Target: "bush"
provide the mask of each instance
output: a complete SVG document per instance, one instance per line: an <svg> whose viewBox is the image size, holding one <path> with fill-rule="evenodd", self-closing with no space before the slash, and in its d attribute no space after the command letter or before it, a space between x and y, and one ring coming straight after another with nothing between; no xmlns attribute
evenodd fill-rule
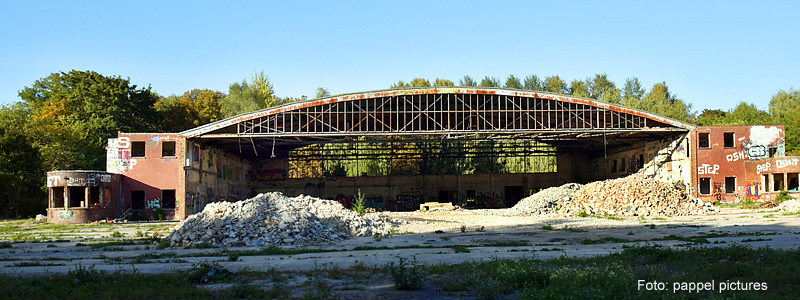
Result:
<svg viewBox="0 0 800 300"><path fill-rule="evenodd" d="M788 191L781 191L777 197L776 195L775 202L779 204L785 201L795 199L791 196L790 196Z"/></svg>
<svg viewBox="0 0 800 300"><path fill-rule="evenodd" d="M353 210L362 216L366 213L366 208L365 204L366 200L364 196L359 189L353 206Z"/></svg>
<svg viewBox="0 0 800 300"><path fill-rule="evenodd" d="M414 290L419 289L423 286L425 276L423 268L417 263L416 256L410 261L406 258L400 257L398 256L399 261L396 266L394 262L390 262L388 266L389 271L395 283L396 290Z"/></svg>

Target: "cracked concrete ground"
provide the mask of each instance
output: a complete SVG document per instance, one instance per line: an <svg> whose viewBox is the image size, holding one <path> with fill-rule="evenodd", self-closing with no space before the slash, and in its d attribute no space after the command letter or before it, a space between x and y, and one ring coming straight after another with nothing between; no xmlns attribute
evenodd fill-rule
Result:
<svg viewBox="0 0 800 300"><path fill-rule="evenodd" d="M599 256L621 251L627 246L655 244L678 248L691 247L723 247L736 244L784 249L800 248L800 214L787 215L774 210L751 210L724 208L720 214L661 218L639 217L616 219L589 217L554 218L502 216L501 210L468 210L390 213L390 217L409 221L397 228L398 234L380 237L361 237L332 243L298 247L304 249L317 249L321 252L286 255L251 255L246 252L259 250L254 248L200 249L166 248L157 250L156 243L91 248L91 244L140 239L137 235L165 234L175 223L141 223L49 229L33 229L40 242L11 243L9 248L0 248L0 273L26 276L50 273L63 273L80 266L92 266L97 270L115 271L120 270L144 273L159 273L185 270L201 262L215 262L231 271L276 269L283 271L299 271L333 267L346 268L358 265L369 266L382 266L400 257L415 257L419 262L427 265L499 258L533 257L540 259ZM0 232L0 240L11 240L17 233L7 231ZM235 250L246 251L236 260L226 254Z"/></svg>

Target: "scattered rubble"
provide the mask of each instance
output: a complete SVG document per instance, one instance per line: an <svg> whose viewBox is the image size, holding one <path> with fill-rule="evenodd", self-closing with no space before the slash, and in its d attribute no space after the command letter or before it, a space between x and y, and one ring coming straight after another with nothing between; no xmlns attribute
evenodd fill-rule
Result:
<svg viewBox="0 0 800 300"><path fill-rule="evenodd" d="M570 183L557 187L553 187L545 189L521 200L513 207L508 210L507 215L521 215L544 216L554 214L561 207L569 204L573 198L581 189L582 185L575 183Z"/></svg>
<svg viewBox="0 0 800 300"><path fill-rule="evenodd" d="M717 213L718 209L710 203L704 202L671 185L638 173L626 177L595 182L587 184L577 193L572 201L562 206L558 213L569 215L577 215L583 213L591 215L630 216L678 216Z"/></svg>
<svg viewBox="0 0 800 300"><path fill-rule="evenodd" d="M790 200L788 200L781 203L777 208L780 210L787 212L800 212L800 200L794 199Z"/></svg>
<svg viewBox="0 0 800 300"><path fill-rule="evenodd" d="M202 212L193 215L182 222L166 237L173 246L184 246L196 243L209 243L215 246L255 246L260 247L276 245L298 245L346 239L355 236L368 236L376 234L388 234L391 230L391 224L380 215L366 215L362 217L356 212L346 209L339 202L306 196L288 197L278 192L272 192L259 195L251 199L235 202L221 202L208 204Z"/></svg>

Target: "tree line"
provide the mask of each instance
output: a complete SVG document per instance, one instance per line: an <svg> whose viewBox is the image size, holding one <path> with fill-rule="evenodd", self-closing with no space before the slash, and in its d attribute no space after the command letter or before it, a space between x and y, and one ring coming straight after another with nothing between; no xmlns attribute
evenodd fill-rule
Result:
<svg viewBox="0 0 800 300"><path fill-rule="evenodd" d="M243 113L292 102L307 100L305 96L298 98L276 96L274 88L264 72L256 73L249 78L230 85L227 93L208 89L193 89L180 95L160 96L149 87L140 87L119 76L106 76L93 71L73 71L58 72L37 80L19 92L21 101L0 108L0 218L29 216L44 212L46 204L45 172L52 170L85 169L105 170L105 148L108 138L115 137L118 131L131 132L178 132ZM567 81L558 76L540 77L534 74L524 77L508 76L504 83L493 77L486 76L479 81L469 76L462 77L457 84L451 80L438 78L432 82L422 78L415 78L408 82L399 81L390 88L448 86L502 87L550 92L594 99L642 110L698 125L729 125L786 124L786 149L789 154L800 154L800 92L796 90L781 91L772 97L768 111L759 110L753 104L743 103L728 111L706 110L698 114L690 110L692 106L672 93L665 82L656 83L647 91L636 77L629 78L621 88L604 74L597 74L592 77ZM316 98L331 96L327 89L321 87L316 90Z"/></svg>

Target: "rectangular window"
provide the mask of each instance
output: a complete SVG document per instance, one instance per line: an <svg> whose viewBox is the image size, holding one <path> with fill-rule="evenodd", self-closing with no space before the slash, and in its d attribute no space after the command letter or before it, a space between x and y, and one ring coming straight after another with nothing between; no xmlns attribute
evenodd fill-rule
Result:
<svg viewBox="0 0 800 300"><path fill-rule="evenodd" d="M644 167L644 155L642 154L639 155L638 168L641 169Z"/></svg>
<svg viewBox="0 0 800 300"><path fill-rule="evenodd" d="M725 193L726 193L730 194L735 192L736 190L736 177L725 177Z"/></svg>
<svg viewBox="0 0 800 300"><path fill-rule="evenodd" d="M700 194L705 195L710 195L711 193L711 178L700 178L699 188Z"/></svg>
<svg viewBox="0 0 800 300"><path fill-rule="evenodd" d="M620 172L625 172L626 170L626 159L621 159Z"/></svg>
<svg viewBox="0 0 800 300"><path fill-rule="evenodd" d="M710 148L710 133L698 133L698 147L701 148Z"/></svg>
<svg viewBox="0 0 800 300"><path fill-rule="evenodd" d="M165 209L175 209L176 207L176 199L175 190L162 190L162 207Z"/></svg>
<svg viewBox="0 0 800 300"><path fill-rule="evenodd" d="M774 148L769 148L769 156L770 158L778 156L777 155L777 148L776 148L772 147Z"/></svg>
<svg viewBox="0 0 800 300"><path fill-rule="evenodd" d="M773 191L780 191L784 190L784 185L783 178L785 176L781 173L777 173L779 174L772 174L773 180Z"/></svg>
<svg viewBox="0 0 800 300"><path fill-rule="evenodd" d="M611 171L611 173L616 173L618 168L617 163L618 165L617 160L614 160L613 163Z"/></svg>
<svg viewBox="0 0 800 300"><path fill-rule="evenodd" d="M798 191L798 173L787 173L788 189L790 191Z"/></svg>
<svg viewBox="0 0 800 300"><path fill-rule="evenodd" d="M727 148L731 148L735 147L735 137L734 133L730 132L725 132L724 135L724 147Z"/></svg>
<svg viewBox="0 0 800 300"><path fill-rule="evenodd" d="M145 192L141 190L137 190L139 191L131 191L131 209L137 210L138 209L144 209L145 207Z"/></svg>
<svg viewBox="0 0 800 300"><path fill-rule="evenodd" d="M101 198L100 191L100 187L90 187L89 190L90 207L99 207Z"/></svg>
<svg viewBox="0 0 800 300"><path fill-rule="evenodd" d="M176 152L175 153L175 149L176 145L174 141L165 141L167 142L162 142L162 157L174 157Z"/></svg>
<svg viewBox="0 0 800 300"><path fill-rule="evenodd" d="M52 188L51 189L52 199L52 203L51 208L64 207L65 203L64 202L64 187L54 187Z"/></svg>
<svg viewBox="0 0 800 300"><path fill-rule="evenodd" d="M131 143L132 147L131 156L134 157L145 157L145 142L133 142Z"/></svg>
<svg viewBox="0 0 800 300"><path fill-rule="evenodd" d="M763 181L762 192L769 192L770 190L770 183L769 174L763 174Z"/></svg>

